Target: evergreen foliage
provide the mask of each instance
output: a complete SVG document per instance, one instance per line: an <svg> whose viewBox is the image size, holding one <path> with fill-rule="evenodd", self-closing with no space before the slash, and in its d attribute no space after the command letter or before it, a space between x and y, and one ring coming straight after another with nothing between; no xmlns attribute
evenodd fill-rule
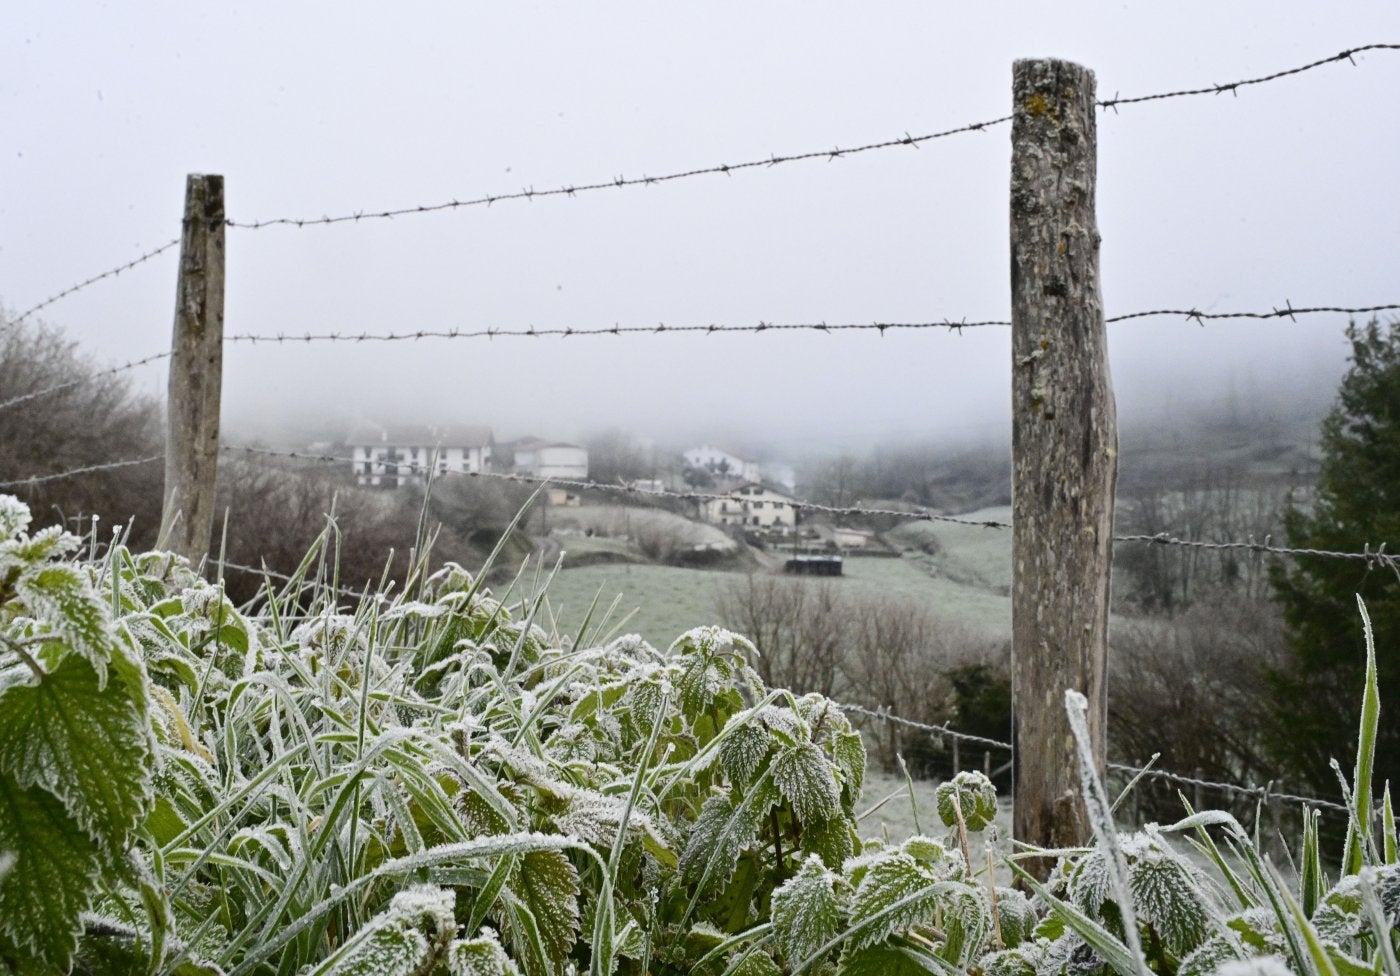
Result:
<svg viewBox="0 0 1400 976"><path fill-rule="evenodd" d="M1289 662L1270 676L1276 721L1272 747L1285 767L1315 790L1333 791L1336 779L1328 764L1333 757L1354 753L1357 744L1353 708L1364 682L1365 653L1355 599L1360 595L1371 614L1381 674L1400 675L1400 576L1384 567L1324 557L1299 556L1289 564L1275 565L1272 579L1286 622ZM1316 494L1309 508L1293 508L1284 517L1290 547L1349 552L1386 542L1400 546L1400 319L1383 326L1375 319L1362 327L1353 323L1346 332L1353 351L1334 406L1321 427L1321 469ZM1400 783L1400 709L1383 711L1377 733L1376 781Z"/></svg>

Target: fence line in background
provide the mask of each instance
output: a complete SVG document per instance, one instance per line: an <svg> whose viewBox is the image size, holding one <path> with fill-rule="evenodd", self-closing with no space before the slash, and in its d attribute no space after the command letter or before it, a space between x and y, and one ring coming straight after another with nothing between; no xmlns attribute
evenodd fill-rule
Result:
<svg viewBox="0 0 1400 976"><path fill-rule="evenodd" d="M118 276L123 272L136 267L175 247L180 243L180 239L176 238L132 260L72 285L27 309L9 322L10 326L17 325L36 312L70 295L105 279Z"/></svg>
<svg viewBox="0 0 1400 976"><path fill-rule="evenodd" d="M1344 50L1335 55L1300 66L1283 70L1267 75L1224 84L1218 84L1207 87L1181 90L1150 95L1102 100L1097 103L1101 109L1115 109L1119 106L1174 98L1204 95L1216 95L1228 92L1237 95L1239 88L1267 83L1345 60L1356 66L1354 55L1370 51L1385 51L1400 50L1400 44L1375 43Z"/></svg>
<svg viewBox="0 0 1400 976"><path fill-rule="evenodd" d="M0 402L0 411L44 396L56 393L91 382L105 376L112 375L154 362L170 358L172 354L169 350L132 361L130 361L119 366L104 369L88 375L25 394Z"/></svg>
<svg viewBox="0 0 1400 976"><path fill-rule="evenodd" d="M958 333L967 328L1010 326L1009 320L944 320L921 322L817 323L774 323L761 321L754 325L692 325L620 326L598 329L555 328L418 330L401 333L371 333L237 334L225 336L225 342L272 344L331 342L349 343L522 337L526 338L677 334L686 333L717 334L808 331L826 333L845 331L874 331L883 336L887 331L941 329ZM1358 315L1400 310L1400 302L1367 306L1323 306L1295 307L1289 303L1266 312L1205 312L1198 309L1157 309L1106 317L1107 324L1153 317L1179 317L1191 321L1292 319L1299 315L1326 314ZM1 410L170 357L172 353L167 350L0 402Z"/></svg>
<svg viewBox="0 0 1400 976"><path fill-rule="evenodd" d="M225 337L228 342L267 343L294 343L337 342L348 343L470 339L616 336L625 334L648 335L693 333L718 334L807 331L830 333L845 331L874 331L883 336L887 331L941 329L960 333L964 328L1005 327L1012 325L1009 320L975 320L945 318L939 321L844 323L780 323L761 321L753 325L703 324L684 325L620 326L590 329L567 327L542 328L424 329L401 332L236 334ZM1250 311L1209 313L1196 309L1157 309L1107 317L1106 324L1153 317L1179 317L1202 324L1206 321L1242 319L1262 320L1287 318L1296 321L1296 316L1326 313L1355 315L1400 310L1400 303L1350 307L1344 306L1295 307L1286 302L1283 308L1274 308L1267 312Z"/></svg>
<svg viewBox="0 0 1400 976"><path fill-rule="evenodd" d="M561 187L544 191L529 189L507 194L483 196L472 200L453 200L435 204L317 218L276 218L246 222L228 221L228 226L250 228L278 225L303 227L308 225L350 222L448 210L471 206L489 206L499 201L555 196L573 196L580 192L666 182L704 175L729 175L736 171L810 159L835 159L843 156L902 146L918 148L920 143L967 132L981 131L1011 121L1011 115L915 137L907 133L902 137L844 149L821 150L785 156L774 156L738 164L725 164L688 170L656 177L625 178L620 176L609 181ZM1274 81L1345 60L1355 65L1354 55L1367 52L1400 50L1400 44L1375 43L1355 47L1307 64L1262 76L1206 87L1100 100L1097 104L1103 110L1154 101L1228 92L1238 95L1238 89ZM104 279L115 276L177 246L178 237L137 258L68 287L26 310L9 324L17 324L39 310Z"/></svg>
<svg viewBox="0 0 1400 976"><path fill-rule="evenodd" d="M47 475L30 477L8 481L0 482L0 488L27 486L47 482L67 479L87 474L152 463L163 460L166 455L162 453L143 458L124 460L88 466Z"/></svg>
<svg viewBox="0 0 1400 976"><path fill-rule="evenodd" d="M771 167L783 163L821 159L832 160L856 154L897 147L917 147L922 143L958 134L982 131L1011 121L1011 115L968 124L916 137L906 133L900 137L848 148L824 149L752 160L736 164L720 164L695 168L654 177L627 178L619 176L607 181L567 185L541 191L530 188L510 193L482 196L466 200L457 199L431 204L310 218L281 217L242 222L230 220L228 226L251 229L277 225L301 227L380 219L489 205L504 201L569 196L584 192L663 183L707 175L729 175L742 170ZM1237 93L1239 88L1267 83L1344 60L1354 61L1353 56L1362 52L1400 49L1400 44L1370 44L1349 49L1315 62L1266 75L1202 88L1186 89L1126 98L1116 97L1095 103L1099 108L1106 109L1158 100L1228 92Z"/></svg>
<svg viewBox="0 0 1400 976"><path fill-rule="evenodd" d="M1110 761L1106 766L1111 770L1169 781L1177 784L1221 791L1268 801L1277 800L1302 803L1345 814L1349 812L1345 805L1315 797L1288 793L1274 790L1271 784L1260 787L1247 787L1232 783L1212 781L1164 770ZM844 712L862 715L883 723L890 723L927 733L945 740L1010 752L1014 749L1010 743L957 731L945 725L936 725L915 721L895 714L885 707L873 709L862 706L839 702L834 704Z"/></svg>
<svg viewBox="0 0 1400 976"><path fill-rule="evenodd" d="M1400 554L1386 552L1387 542L1373 549L1368 541L1361 553L1272 546L1269 542L1244 541L1210 542L1182 539L1164 532L1154 535L1114 535L1114 543L1182 546L1202 549L1241 550L1279 556L1303 556L1344 559L1382 566L1400 574ZM491 479L526 485L549 485L587 491L597 491L639 497L694 501L743 501L743 496L725 493L682 492L665 489L644 489L632 485L537 477L499 472L468 472L448 471L437 476ZM882 516L918 521L929 521L992 529L1011 529L1011 523L994 520L975 520L920 511L862 507L835 507L798 499L790 503L794 509L814 511L829 515ZM274 450L247 446L226 446L221 449L227 453L349 465L366 462L343 456ZM426 474L429 466L411 461L375 461L370 458L370 463L393 465L410 474Z"/></svg>

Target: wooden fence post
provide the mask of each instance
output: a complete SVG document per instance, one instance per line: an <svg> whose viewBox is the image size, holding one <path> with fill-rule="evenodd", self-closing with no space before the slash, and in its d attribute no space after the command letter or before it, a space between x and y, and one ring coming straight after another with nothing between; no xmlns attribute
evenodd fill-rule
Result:
<svg viewBox="0 0 1400 976"><path fill-rule="evenodd" d="M213 526L219 442L225 275L225 225L224 178L219 175L190 174L187 179L180 262L168 384L168 420L161 544L197 564L207 553Z"/></svg>
<svg viewBox="0 0 1400 976"><path fill-rule="evenodd" d="M1095 83L1092 71L1070 62L1048 60L1019 60L1014 64L1011 193L1012 376L1013 420L1013 831L1017 840L1052 847L1080 844L1089 834L1073 740L1065 713L1064 690L1073 688L1087 696L1093 753L1101 776L1104 771L1108 602L1117 457L1116 413L1109 374L1099 274L1099 239L1095 209L1096 151ZM1031 866L1043 878L1050 863Z"/></svg>

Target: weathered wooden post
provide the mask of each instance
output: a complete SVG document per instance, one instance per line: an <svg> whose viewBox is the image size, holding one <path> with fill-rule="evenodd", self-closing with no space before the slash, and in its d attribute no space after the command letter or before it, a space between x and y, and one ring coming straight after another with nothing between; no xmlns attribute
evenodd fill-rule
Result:
<svg viewBox="0 0 1400 976"><path fill-rule="evenodd" d="M1104 764L1108 606L1117 451L1116 413L1109 373L1099 274L1099 241L1095 208L1096 156L1095 79L1090 70L1067 61L1019 60L1014 65L1011 194L1013 465L1013 831L1019 841L1054 847L1079 844L1089 836L1073 741L1063 705L1066 688L1079 690L1090 702L1089 727L1100 775ZM1033 866L1043 876L1050 864Z"/></svg>
<svg viewBox="0 0 1400 976"><path fill-rule="evenodd" d="M219 175L190 174L187 179L180 262L168 384L168 419L164 503L161 533L162 545L197 563L206 555L212 534L219 444L225 273L225 225L224 178Z"/></svg>

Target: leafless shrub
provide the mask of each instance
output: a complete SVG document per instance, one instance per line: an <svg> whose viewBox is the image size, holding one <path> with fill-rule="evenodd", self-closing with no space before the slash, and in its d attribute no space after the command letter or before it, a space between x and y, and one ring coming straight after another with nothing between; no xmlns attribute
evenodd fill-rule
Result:
<svg viewBox="0 0 1400 976"><path fill-rule="evenodd" d="M1217 782L1263 783L1272 777L1262 750L1268 719L1265 704L1265 672L1282 652L1282 622L1275 606L1264 600L1233 600L1219 591L1213 600L1202 600L1175 616L1150 618L1116 626L1110 633L1109 741L1111 754L1137 763L1160 751L1159 767ZM1183 813L1175 787L1145 782L1137 787L1152 817L1169 819ZM1225 805L1231 796L1211 794L1209 803Z"/></svg>

